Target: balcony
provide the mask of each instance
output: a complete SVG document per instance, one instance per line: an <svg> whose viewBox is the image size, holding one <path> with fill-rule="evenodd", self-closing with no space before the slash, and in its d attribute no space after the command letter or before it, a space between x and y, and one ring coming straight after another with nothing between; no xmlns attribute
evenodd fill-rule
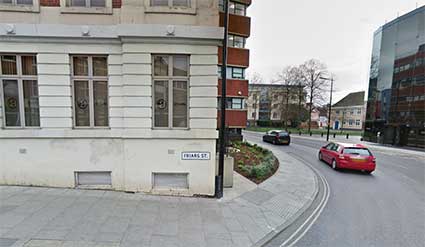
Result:
<svg viewBox="0 0 425 247"><path fill-rule="evenodd" d="M249 59L250 53L248 49L247 49L228 47L228 59L227 61L228 65L234 65L240 67L240 66L245 67L249 67ZM219 64L222 64L222 47L219 47L218 54L218 58Z"/></svg>
<svg viewBox="0 0 425 247"><path fill-rule="evenodd" d="M228 79L227 82L227 89L226 87L227 92L227 96L239 96L248 97L248 81L246 80L234 80ZM218 85L218 94L220 97L221 93L221 89L222 81L220 78Z"/></svg>
<svg viewBox="0 0 425 247"><path fill-rule="evenodd" d="M246 16L235 15L233 14L229 14L229 33L236 34L241 36L248 37L250 36L251 18ZM224 13L220 12L220 26L223 27L224 25Z"/></svg>
<svg viewBox="0 0 425 247"><path fill-rule="evenodd" d="M245 110L231 110L227 109L226 112L226 126L230 128L246 128L247 116L247 111ZM218 111L218 129L220 126L220 111Z"/></svg>

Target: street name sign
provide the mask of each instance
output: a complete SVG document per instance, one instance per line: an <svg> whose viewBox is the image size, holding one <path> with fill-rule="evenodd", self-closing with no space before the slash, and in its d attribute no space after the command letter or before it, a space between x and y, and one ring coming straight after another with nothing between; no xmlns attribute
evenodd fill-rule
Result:
<svg viewBox="0 0 425 247"><path fill-rule="evenodd" d="M210 160L210 152L182 152L182 160Z"/></svg>

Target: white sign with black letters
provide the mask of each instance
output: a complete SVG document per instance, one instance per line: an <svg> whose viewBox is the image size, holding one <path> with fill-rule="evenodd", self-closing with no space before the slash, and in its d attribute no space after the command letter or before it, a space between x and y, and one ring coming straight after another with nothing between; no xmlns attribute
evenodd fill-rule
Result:
<svg viewBox="0 0 425 247"><path fill-rule="evenodd" d="M182 160L210 160L210 152L182 152Z"/></svg>

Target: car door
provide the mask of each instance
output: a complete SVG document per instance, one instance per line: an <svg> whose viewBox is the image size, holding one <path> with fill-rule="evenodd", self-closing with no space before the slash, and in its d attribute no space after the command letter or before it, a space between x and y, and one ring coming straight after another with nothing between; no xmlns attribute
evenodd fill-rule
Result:
<svg viewBox="0 0 425 247"><path fill-rule="evenodd" d="M273 142L274 138L275 138L276 132L274 131L270 131L268 138L269 138L269 142Z"/></svg>
<svg viewBox="0 0 425 247"><path fill-rule="evenodd" d="M331 158L331 153L332 149L335 144L333 143L329 143L322 152L322 159L326 161L326 162L330 162Z"/></svg>
<svg viewBox="0 0 425 247"><path fill-rule="evenodd" d="M274 131L268 131L266 135L266 140L267 142L271 142L272 141L271 136L273 132Z"/></svg>
<svg viewBox="0 0 425 247"><path fill-rule="evenodd" d="M329 162L332 162L333 159L337 160L337 159L339 155L338 150L340 150L339 147L341 147L337 144L334 144L330 150L329 155Z"/></svg>

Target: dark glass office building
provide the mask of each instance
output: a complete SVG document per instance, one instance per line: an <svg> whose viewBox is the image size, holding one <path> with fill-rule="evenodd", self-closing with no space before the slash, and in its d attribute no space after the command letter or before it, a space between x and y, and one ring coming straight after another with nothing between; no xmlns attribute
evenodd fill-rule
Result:
<svg viewBox="0 0 425 247"><path fill-rule="evenodd" d="M419 147L425 148L425 5L384 25L375 32L372 54L367 107L364 140L386 144Z"/></svg>

